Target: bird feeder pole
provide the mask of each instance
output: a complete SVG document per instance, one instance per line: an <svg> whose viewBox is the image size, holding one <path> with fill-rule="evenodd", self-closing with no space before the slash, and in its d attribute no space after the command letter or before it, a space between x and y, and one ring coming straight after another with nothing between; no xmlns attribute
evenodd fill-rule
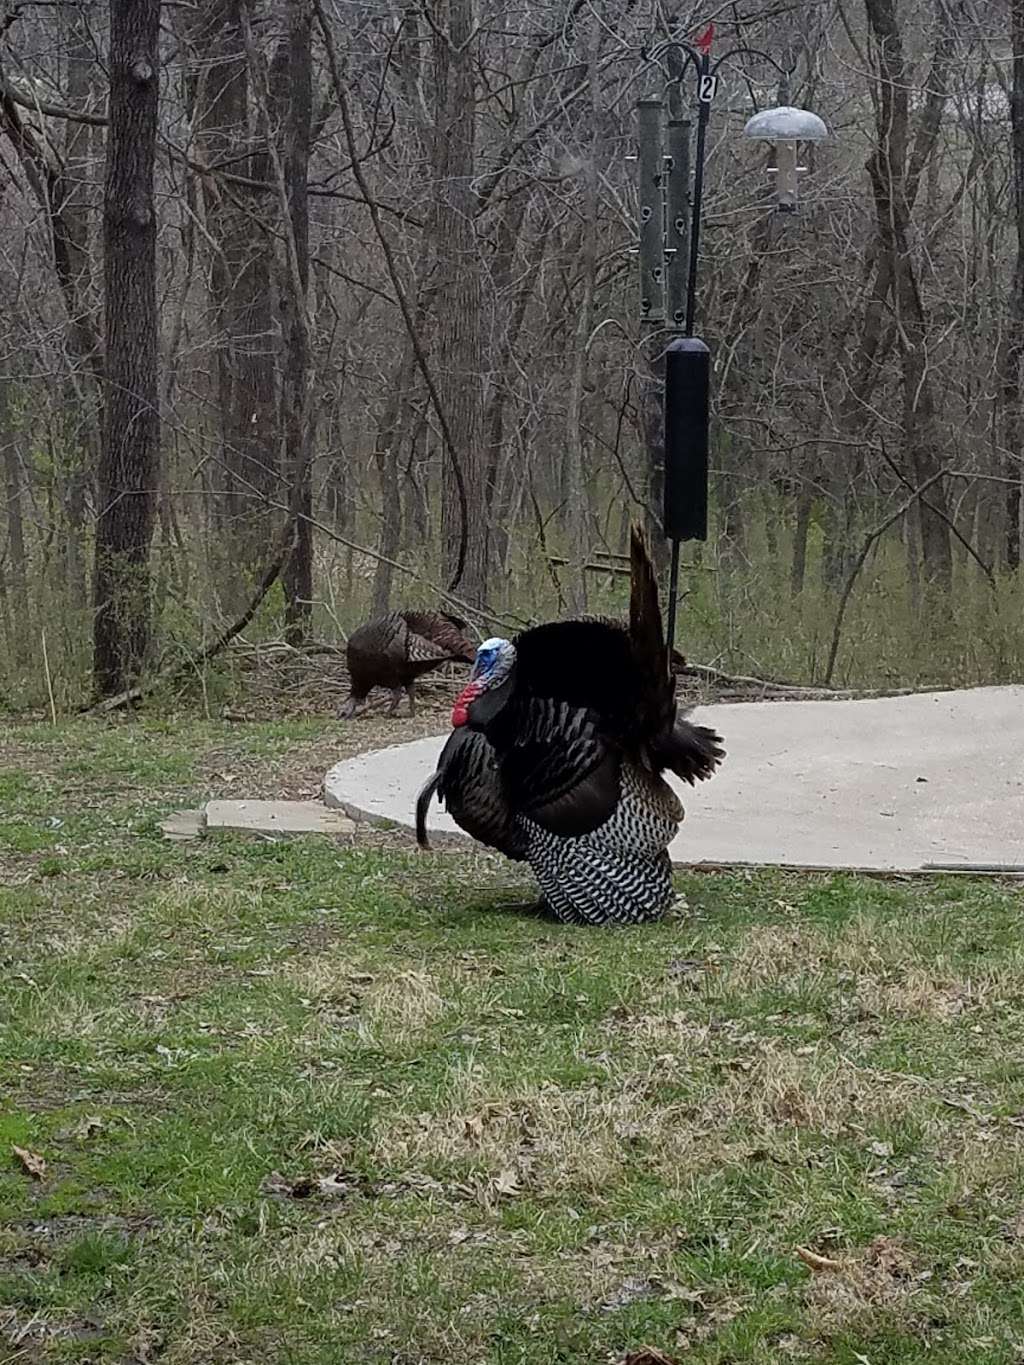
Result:
<svg viewBox="0 0 1024 1365"><path fill-rule="evenodd" d="M705 34L698 42L700 53L698 61L698 109L691 226L690 233L685 322L685 336L694 336L697 284L707 130L712 103L717 87L717 76L710 73L710 50L714 29L710 24Z"/></svg>
<svg viewBox="0 0 1024 1365"><path fill-rule="evenodd" d="M662 99L640 101L640 249L641 315L649 324L665 320L672 335L665 349L664 414L665 480L663 530L672 547L665 633L670 652L674 644L682 540L707 540L708 470L710 398L710 352L695 332L697 292L707 130L722 63L745 54L768 63L781 74L781 98L788 98L788 72L770 55L745 46L725 53L712 64L713 24L693 44L671 38L646 55L653 62L671 48L684 57L680 83L689 67L697 77L697 121L691 205L687 214L687 183L689 179L689 120L670 121L664 157L661 145ZM745 136L773 142L776 149L776 206L779 211L795 212L797 176L796 141L816 141L828 135L824 123L812 113L786 106L756 114L745 127ZM685 302L680 297L684 244L687 258ZM668 214L656 204L658 194Z"/></svg>
<svg viewBox="0 0 1024 1365"><path fill-rule="evenodd" d="M709 386L693 382L688 372L693 364L707 373L709 356L702 342L700 350L678 348L671 358L666 356L665 391L665 534L671 538L671 552L666 639L670 658L673 649L676 626L682 529L696 530L692 538L706 539L707 479L707 448L709 424ZM707 127L718 78L710 73L710 51L715 29L711 24L688 56L696 61L698 80L698 109L692 207L690 215L684 329L685 338L693 338L694 332ZM681 503L687 501L704 507L695 529L679 526ZM684 474L688 464L693 476L688 481ZM701 467L703 465L703 493L701 497ZM684 433L688 426L690 440Z"/></svg>

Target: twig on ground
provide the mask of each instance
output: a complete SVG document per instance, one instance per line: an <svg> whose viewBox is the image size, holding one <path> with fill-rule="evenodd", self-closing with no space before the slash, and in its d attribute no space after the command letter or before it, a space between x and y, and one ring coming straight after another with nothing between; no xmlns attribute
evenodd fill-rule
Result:
<svg viewBox="0 0 1024 1365"><path fill-rule="evenodd" d="M56 728L57 722L57 717L51 672L49 664L45 629L41 633L41 640L43 664L52 723Z"/></svg>
<svg viewBox="0 0 1024 1365"><path fill-rule="evenodd" d="M795 1250L797 1257L802 1261L813 1271L818 1272L827 1271L832 1272L842 1269L842 1263L835 1259L821 1255L805 1247L797 1246Z"/></svg>

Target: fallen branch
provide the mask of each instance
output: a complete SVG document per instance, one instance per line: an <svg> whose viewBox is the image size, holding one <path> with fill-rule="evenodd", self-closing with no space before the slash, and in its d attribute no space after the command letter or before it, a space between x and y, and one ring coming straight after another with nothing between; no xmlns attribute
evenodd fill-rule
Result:
<svg viewBox="0 0 1024 1365"><path fill-rule="evenodd" d="M280 653L298 662L314 659L319 656L344 657L346 652L344 646L333 645L322 641L310 641L298 647L279 639L251 642L245 640L231 642L234 651L238 653L249 653L259 656L272 656Z"/></svg>
<svg viewBox="0 0 1024 1365"><path fill-rule="evenodd" d="M806 685L743 675L732 675L710 666L688 663L673 670L677 677L692 677L711 684L720 689L732 689L739 692L755 692L761 696L773 696L779 699L806 700L834 700L867 699L872 697L910 695L914 689L868 690L836 689L815 685Z"/></svg>
<svg viewBox="0 0 1024 1365"><path fill-rule="evenodd" d="M253 596L239 618L222 631L219 636L196 657L165 672L158 672L143 686L133 687L93 705L81 708L82 712L95 712L107 714L133 704L152 694L162 684L207 663L219 654L251 621L281 573L294 546L296 521L293 517L287 524L275 556L268 565Z"/></svg>
<svg viewBox="0 0 1024 1365"><path fill-rule="evenodd" d="M628 577L631 571L628 566L610 563L585 563L582 567L584 571L597 572ZM556 566L565 566L573 562L564 557L549 554L547 558L549 563Z"/></svg>
<svg viewBox="0 0 1024 1365"><path fill-rule="evenodd" d="M282 539L283 543L276 557L267 568L253 597L241 616L221 633L213 643L201 652L196 660L190 662L190 667L207 663L223 650L251 621L265 598L283 570L285 563L294 547L295 525L293 524Z"/></svg>

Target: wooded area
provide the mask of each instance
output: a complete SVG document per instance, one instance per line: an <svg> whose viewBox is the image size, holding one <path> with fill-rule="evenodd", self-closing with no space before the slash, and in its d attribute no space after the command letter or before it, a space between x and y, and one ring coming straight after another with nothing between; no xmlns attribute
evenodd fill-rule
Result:
<svg viewBox="0 0 1024 1365"><path fill-rule="evenodd" d="M621 607L627 524L640 511L659 539L660 472L651 456L651 362L661 339L640 321L636 271L636 105L672 76L644 55L664 36L692 36L713 16L717 49L762 48L790 73L789 101L825 118L831 139L805 151L800 214L774 213L769 149L739 136L751 113L778 102L778 74L752 54L725 65L710 124L697 328L713 355L712 540L687 552L678 640L690 659L744 673L869 686L1007 681L1024 671L1021 363L1024 356L1024 0L756 0L743 10L597 0L397 0L342 5L339 0L63 0L5 6L0 90L5 343L0 371L0 704L76 706L157 673L195 671L226 639L339 642L374 610L447 600L487 633L572 610ZM670 95L673 116L688 115L694 94L688 84Z"/></svg>

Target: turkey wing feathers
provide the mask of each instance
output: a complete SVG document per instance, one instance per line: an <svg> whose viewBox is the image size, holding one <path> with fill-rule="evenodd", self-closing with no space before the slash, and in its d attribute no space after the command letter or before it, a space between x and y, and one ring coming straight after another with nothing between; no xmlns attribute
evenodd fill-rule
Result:
<svg viewBox="0 0 1024 1365"><path fill-rule="evenodd" d="M348 654L372 659L377 655L397 661L404 657L404 641L407 631L403 620L396 612L363 624L351 633L348 642Z"/></svg>
<svg viewBox="0 0 1024 1365"><path fill-rule="evenodd" d="M436 792L457 824L474 839L501 852L515 861L524 858L523 841L515 826L512 812L505 798L492 746L482 733L460 728L452 732L439 757L435 773L421 791L416 804L416 841L423 847L429 847L426 822L430 800Z"/></svg>
<svg viewBox="0 0 1024 1365"><path fill-rule="evenodd" d="M508 742L497 746L502 781L509 804L552 833L577 837L598 828L613 813L620 796L620 752L602 735L599 718L594 712L548 698L520 698L511 709L514 728L508 735Z"/></svg>
<svg viewBox="0 0 1024 1365"><path fill-rule="evenodd" d="M427 664L432 666L450 659L463 657L447 650L430 639L411 630L406 634L405 654L410 664Z"/></svg>
<svg viewBox="0 0 1024 1365"><path fill-rule="evenodd" d="M475 647L463 633L467 624L459 618L436 612L408 610L400 613L409 629L409 657L425 659L431 656L426 653L413 653L414 644L419 651L425 642L440 651L437 657L462 659L471 662L475 656Z"/></svg>

